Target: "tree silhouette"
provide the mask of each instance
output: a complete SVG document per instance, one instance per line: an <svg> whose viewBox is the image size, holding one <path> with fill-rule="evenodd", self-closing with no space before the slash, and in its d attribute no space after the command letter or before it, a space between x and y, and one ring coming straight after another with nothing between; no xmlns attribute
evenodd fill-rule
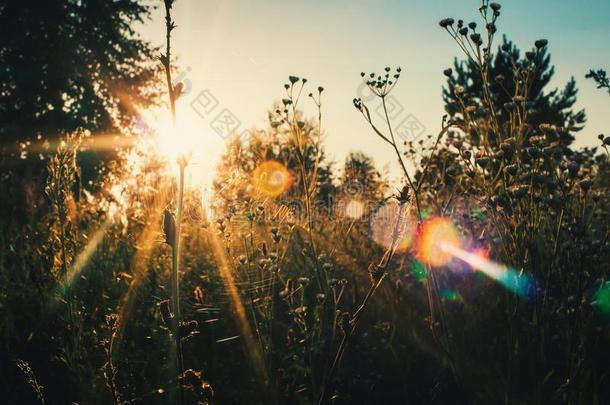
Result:
<svg viewBox="0 0 610 405"><path fill-rule="evenodd" d="M573 133L581 130L586 120L586 116L584 110L577 111L573 110L578 90L574 78L567 82L562 90L556 89L545 91L555 72L546 48L540 50L538 54L528 51L523 58L521 52L513 43L504 37L503 42L490 62L489 68L491 83L490 89L492 101L495 107L500 125L504 125L509 119L508 111L503 107L513 101L515 87L516 71L521 66L526 66L528 58L536 57L541 59L536 62L537 69L527 99L530 109L528 121L532 128L537 129L543 123L570 129L562 136L562 143L568 145L574 140ZM445 71L447 78L447 86L443 88L443 99L445 103L445 108L449 115L459 119L461 109L455 94L455 89L461 86L464 90L463 97L471 106L482 107L483 90L482 81L478 68L472 60L459 60L455 58L454 67Z"/></svg>
<svg viewBox="0 0 610 405"><path fill-rule="evenodd" d="M113 131L133 121L138 107L146 107L155 100L156 88L152 85L158 68L154 60L155 49L147 42L140 39L134 27L150 15L150 7L136 0L108 1L80 1L72 0L33 2L6 0L0 7L0 35L3 39L0 48L0 134L5 142L30 139L39 134L50 137L79 128L93 131Z"/></svg>

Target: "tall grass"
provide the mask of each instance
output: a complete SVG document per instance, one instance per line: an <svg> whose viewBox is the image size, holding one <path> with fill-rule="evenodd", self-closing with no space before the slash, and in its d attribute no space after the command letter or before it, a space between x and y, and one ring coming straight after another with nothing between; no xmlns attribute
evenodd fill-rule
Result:
<svg viewBox="0 0 610 405"><path fill-rule="evenodd" d="M590 149L576 150L569 145L571 123L533 126L528 96L548 40L537 40L522 60L512 60L515 82L506 90L512 102L495 106L490 66L501 5L483 0L477 25L448 17L439 24L476 68L481 89L448 88L455 110L440 119L440 129L420 143L399 138L386 101L404 72L390 69L360 76L376 98L370 102L354 99L355 111L400 167L402 180L394 192L365 155L353 155L342 165L329 161L324 150L323 87L308 91L308 80L290 75L280 101L270 110L268 127L252 131L247 141L231 139L217 172L211 213L202 203L201 192L184 186L187 157L168 163L136 146L102 169L93 184L80 184L80 137L69 137L49 157L44 179L22 181L6 175L0 183L8 207L23 188L32 202L30 210L3 222L0 240L1 387L9 403L380 403L604 403L608 401L609 283L610 242L609 155ZM514 278L496 281L455 258L440 265L418 250L430 222L439 218L450 223L465 249L509 268ZM161 58L167 83L170 115L176 121L175 105L183 85L172 82L171 32L176 28L171 16L173 1L165 0L166 46ZM179 178L167 175L167 166L178 163ZM379 107L381 118L370 112Z"/></svg>

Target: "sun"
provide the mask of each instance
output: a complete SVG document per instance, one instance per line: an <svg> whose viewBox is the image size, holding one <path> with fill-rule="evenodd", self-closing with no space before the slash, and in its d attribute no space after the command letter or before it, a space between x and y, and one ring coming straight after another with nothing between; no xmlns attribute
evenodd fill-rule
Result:
<svg viewBox="0 0 610 405"><path fill-rule="evenodd" d="M167 163L168 174L174 175L178 173L178 160L183 157L189 158L186 174L190 187L207 187L212 183L217 163L225 148L224 139L214 132L207 121L190 109L183 106L177 109L177 117L175 125L172 121L171 115L166 109L158 108L147 110L140 113L139 126L141 134L140 141L140 148L147 154L154 154Z"/></svg>

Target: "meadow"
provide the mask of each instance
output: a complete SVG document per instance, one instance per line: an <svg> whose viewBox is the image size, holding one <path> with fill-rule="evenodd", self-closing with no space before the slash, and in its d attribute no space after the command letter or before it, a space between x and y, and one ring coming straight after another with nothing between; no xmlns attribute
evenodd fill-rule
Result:
<svg viewBox="0 0 610 405"><path fill-rule="evenodd" d="M325 89L299 75L278 79L278 98L269 111L268 126L229 139L210 192L190 187L184 176L193 168L177 110L184 84L173 80L181 56L172 54L172 34L181 27L172 17L173 0L164 0L166 43L149 60L158 67L154 85L171 123L174 148L160 147L153 133L125 135L119 140L79 128L49 140L23 141L14 159L4 150L0 189L2 213L0 240L0 402L11 404L420 404L601 404L610 402L610 137L600 134L597 148L576 148L571 144L585 125L584 112L572 110L576 95L573 81L561 90L548 90L551 38L517 46L495 34L502 21L502 5L486 0L475 10L463 10L469 21L448 17L437 23L462 56L451 68L438 66L448 81L442 92L447 112L438 118L438 128L418 139L403 139L391 119L387 100L410 69L380 65L378 72L354 72L354 87L362 82L373 97L352 99L355 119L382 144L400 169L401 182L394 185L365 153L353 153L341 164L330 161L324 148ZM605 71L592 69L581 85L598 86L601 93L610 91Z"/></svg>

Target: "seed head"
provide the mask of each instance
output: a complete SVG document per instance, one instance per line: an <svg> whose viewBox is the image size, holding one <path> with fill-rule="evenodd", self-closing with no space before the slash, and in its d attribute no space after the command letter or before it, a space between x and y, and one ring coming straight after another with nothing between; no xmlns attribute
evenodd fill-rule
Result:
<svg viewBox="0 0 610 405"><path fill-rule="evenodd" d="M169 210L165 209L163 213L163 229L165 237L165 243L173 247L175 243L176 239L176 222L174 216Z"/></svg>
<svg viewBox="0 0 610 405"><path fill-rule="evenodd" d="M300 285L305 286L310 283L310 279L306 277L301 277L297 280Z"/></svg>
<svg viewBox="0 0 610 405"><path fill-rule="evenodd" d="M439 24L442 28L446 28L453 25L455 21L453 18L445 18L440 21Z"/></svg>
<svg viewBox="0 0 610 405"><path fill-rule="evenodd" d="M369 268L369 274L371 278L371 283L375 284L380 281L382 277L385 272L385 267L380 265L370 265Z"/></svg>
<svg viewBox="0 0 610 405"><path fill-rule="evenodd" d="M481 35L477 33L474 33L470 35L470 38L474 44L475 43L478 46L480 46L482 43Z"/></svg>

